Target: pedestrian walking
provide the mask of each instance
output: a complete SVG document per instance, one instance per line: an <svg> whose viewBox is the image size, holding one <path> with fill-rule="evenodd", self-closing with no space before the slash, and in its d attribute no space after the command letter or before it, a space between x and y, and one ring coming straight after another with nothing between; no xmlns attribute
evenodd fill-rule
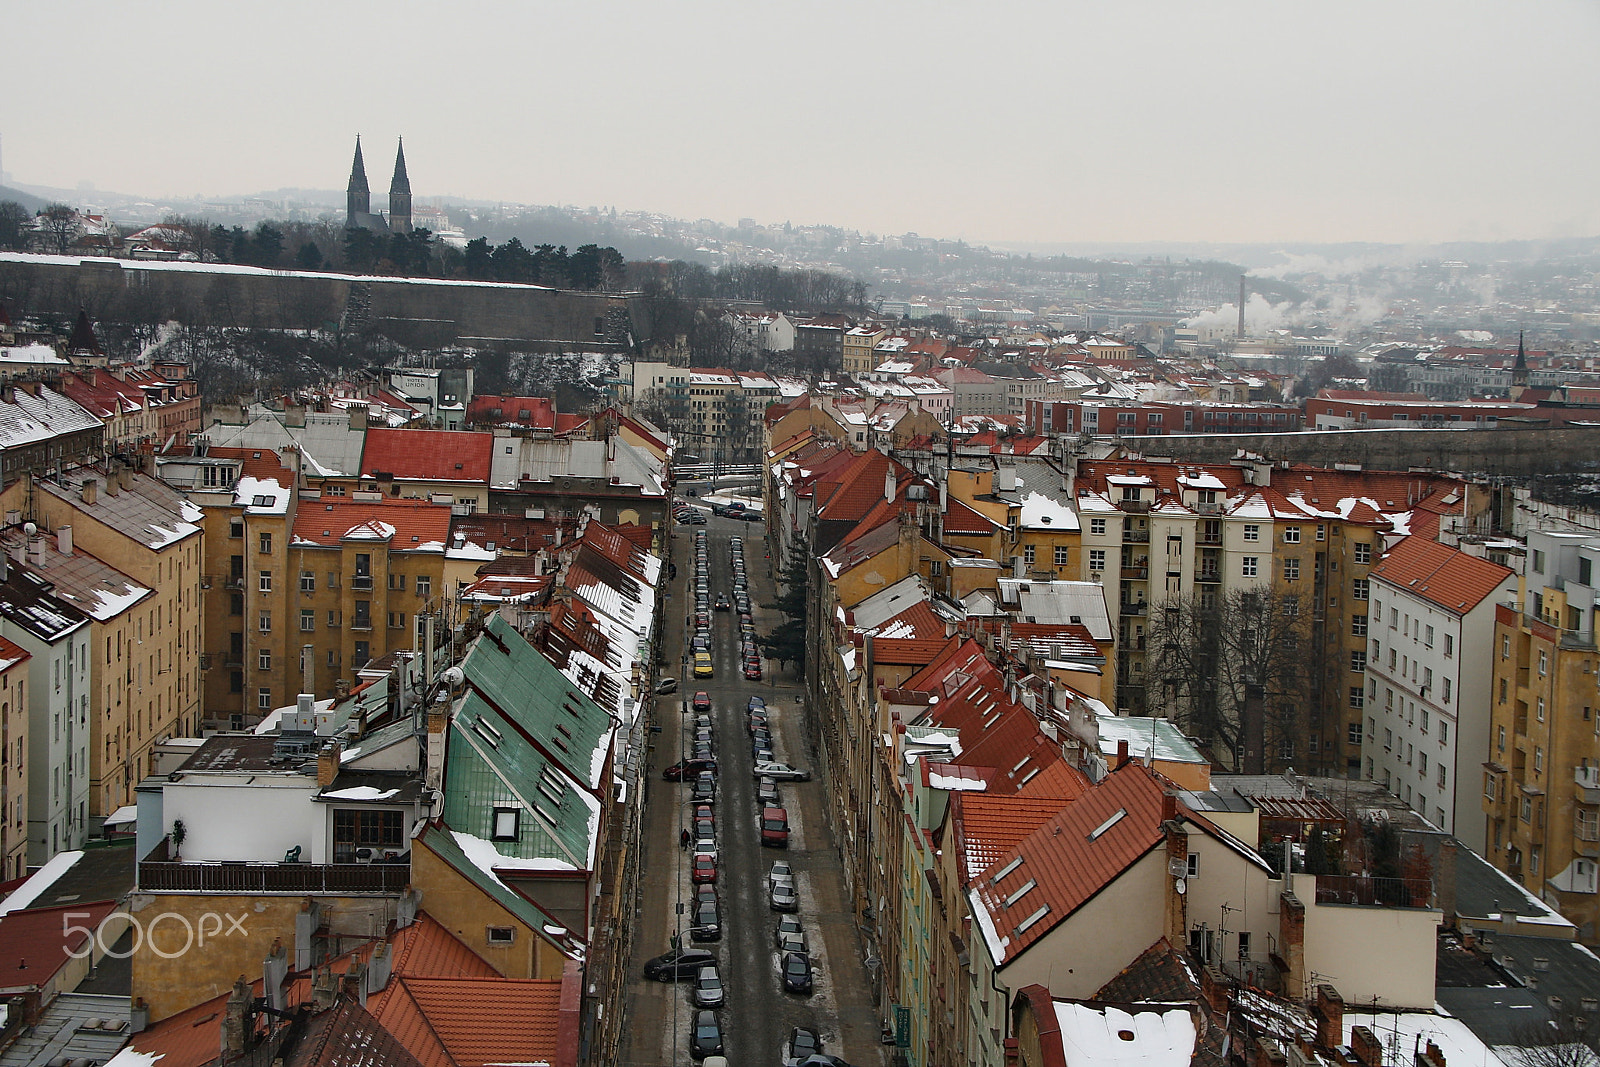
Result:
<svg viewBox="0 0 1600 1067"><path fill-rule="evenodd" d="M691 835L687 828L680 830L680 849L687 850L691 840Z"/></svg>

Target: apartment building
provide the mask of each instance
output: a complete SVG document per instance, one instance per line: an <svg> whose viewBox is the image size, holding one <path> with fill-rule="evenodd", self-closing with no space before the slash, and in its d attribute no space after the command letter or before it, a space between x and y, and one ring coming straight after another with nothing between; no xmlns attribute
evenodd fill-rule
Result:
<svg viewBox="0 0 1600 1067"><path fill-rule="evenodd" d="M29 723L28 686L30 653L14 642L0 636L0 874L7 879L20 878L26 873L28 834L27 820L28 768L27 747L30 730Z"/></svg>
<svg viewBox="0 0 1600 1067"><path fill-rule="evenodd" d="M764 440L764 414L768 405L778 399L777 383L770 376L757 372L741 372L717 368L690 370L686 428L696 450L709 460L719 454L724 461L756 459Z"/></svg>
<svg viewBox="0 0 1600 1067"><path fill-rule="evenodd" d="M1368 677L1363 777L1380 782L1421 815L1476 849L1484 849L1484 816L1478 797L1479 774L1490 729L1491 658L1483 654L1492 644L1496 605L1516 593L1516 576L1510 569L1423 537L1409 537L1398 543L1371 572Z"/></svg>
<svg viewBox="0 0 1600 1067"><path fill-rule="evenodd" d="M1600 653L1595 640L1596 572L1600 567L1600 538L1581 534L1531 533L1527 540L1526 571L1518 585L1514 604L1496 604L1492 647L1491 728L1483 770L1483 808L1487 823L1487 860L1577 924L1581 942L1600 944L1600 710Z"/></svg>
<svg viewBox="0 0 1600 1067"><path fill-rule="evenodd" d="M842 335L842 368L845 374L854 377L872 372L882 359L876 347L892 333L888 328L864 324L844 331Z"/></svg>

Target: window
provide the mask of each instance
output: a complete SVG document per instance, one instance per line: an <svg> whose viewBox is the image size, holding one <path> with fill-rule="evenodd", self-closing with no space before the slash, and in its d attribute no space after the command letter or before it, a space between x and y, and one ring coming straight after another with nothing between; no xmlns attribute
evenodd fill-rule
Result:
<svg viewBox="0 0 1600 1067"><path fill-rule="evenodd" d="M334 863L351 863L363 858L370 858L385 849L397 851L404 850L406 843L405 812L391 810L335 809L333 833ZM367 857L358 856L357 849L370 849Z"/></svg>
<svg viewBox="0 0 1600 1067"><path fill-rule="evenodd" d="M329 669L337 669L339 665L339 658L336 650L328 650L326 654L326 664Z"/></svg>
<svg viewBox="0 0 1600 1067"><path fill-rule="evenodd" d="M365 641L357 641L355 644L355 662L357 669L365 667L370 660L370 643Z"/></svg>
<svg viewBox="0 0 1600 1067"><path fill-rule="evenodd" d="M1283 529L1283 539L1284 543L1296 544L1301 542L1301 528L1297 526L1290 526Z"/></svg>
<svg viewBox="0 0 1600 1067"><path fill-rule="evenodd" d="M1300 598L1295 595L1287 595L1282 598L1282 613L1285 618L1297 618L1299 614L1299 610Z"/></svg>
<svg viewBox="0 0 1600 1067"><path fill-rule="evenodd" d="M1240 931L1238 934L1238 959L1247 961L1251 959L1251 939L1249 931Z"/></svg>
<svg viewBox="0 0 1600 1067"><path fill-rule="evenodd" d="M1252 556L1246 556L1241 558L1241 573L1243 577L1256 577L1258 573L1258 557Z"/></svg>
<svg viewBox="0 0 1600 1067"><path fill-rule="evenodd" d="M270 593L272 590L272 572L264 570L259 572L258 577L258 591L262 593Z"/></svg>
<svg viewBox="0 0 1600 1067"><path fill-rule="evenodd" d="M302 609L300 613L300 630L303 632L313 632L315 627L315 613L313 609Z"/></svg>
<svg viewBox="0 0 1600 1067"><path fill-rule="evenodd" d="M1538 674L1542 677L1547 674L1548 664L1548 655L1546 651L1540 650L1538 657Z"/></svg>
<svg viewBox="0 0 1600 1067"><path fill-rule="evenodd" d="M1059 567L1068 565L1069 561L1069 546L1059 545L1054 547L1054 564Z"/></svg>
<svg viewBox="0 0 1600 1067"><path fill-rule="evenodd" d="M356 600L354 604L354 618L351 625L353 629L362 630L370 630L372 626L370 608L372 602L365 600Z"/></svg>
<svg viewBox="0 0 1600 1067"><path fill-rule="evenodd" d="M262 687L258 689L258 709L263 710L271 710L273 702L272 699L272 692L270 687Z"/></svg>
<svg viewBox="0 0 1600 1067"><path fill-rule="evenodd" d="M272 652L268 649L260 649L258 652L258 668L261 670L271 670L272 666Z"/></svg>
<svg viewBox="0 0 1600 1067"><path fill-rule="evenodd" d="M244 676L242 671L230 671L230 693L243 693L244 689L243 680Z"/></svg>
<svg viewBox="0 0 1600 1067"><path fill-rule="evenodd" d="M515 929L512 927L492 926L486 928L486 939L489 945L509 945L514 943Z"/></svg>
<svg viewBox="0 0 1600 1067"><path fill-rule="evenodd" d="M1503 753L1506 748L1506 728L1502 725L1497 728L1497 750Z"/></svg>
<svg viewBox="0 0 1600 1067"><path fill-rule="evenodd" d="M1363 723L1356 721L1349 724L1347 728L1347 743L1353 746L1358 746L1362 744L1363 736Z"/></svg>
<svg viewBox="0 0 1600 1067"><path fill-rule="evenodd" d="M1501 658L1505 659L1509 658L1510 646L1509 634L1502 634Z"/></svg>
<svg viewBox="0 0 1600 1067"><path fill-rule="evenodd" d="M1493 774L1489 772L1485 772L1484 779L1484 797L1493 801L1496 797L1496 780Z"/></svg>
<svg viewBox="0 0 1600 1067"><path fill-rule="evenodd" d="M416 577L416 596L425 598L431 595L431 576L420 575Z"/></svg>
<svg viewBox="0 0 1600 1067"><path fill-rule="evenodd" d="M272 550L272 533L262 532L259 536L259 552L262 554L271 554Z"/></svg>
<svg viewBox="0 0 1600 1067"><path fill-rule="evenodd" d="M1325 524L1317 524L1316 529L1316 540L1320 542L1326 540L1326 528Z"/></svg>
<svg viewBox="0 0 1600 1067"><path fill-rule="evenodd" d="M1106 532L1106 520L1103 518L1092 518L1090 521L1090 533L1094 536L1104 536Z"/></svg>
<svg viewBox="0 0 1600 1067"><path fill-rule="evenodd" d="M1285 581L1297 581L1300 575L1300 559L1291 558L1283 560L1283 576Z"/></svg>
<svg viewBox="0 0 1600 1067"><path fill-rule="evenodd" d="M1422 752L1419 757L1419 776L1425 777L1427 773L1428 759L1426 752Z"/></svg>
<svg viewBox="0 0 1600 1067"><path fill-rule="evenodd" d="M1533 570L1539 573L1543 573L1545 569L1544 563L1545 559L1544 552L1537 550L1531 552Z"/></svg>
<svg viewBox="0 0 1600 1067"><path fill-rule="evenodd" d="M1105 570L1106 558L1106 551L1102 549L1091 549L1089 552L1089 568L1091 572L1102 572Z"/></svg>
<svg viewBox="0 0 1600 1067"><path fill-rule="evenodd" d="M492 839L500 841L516 841L519 837L519 821L520 809L509 807L496 807L493 811Z"/></svg>
<svg viewBox="0 0 1600 1067"><path fill-rule="evenodd" d="M1533 765L1535 774L1542 773L1544 761L1542 746L1535 746Z"/></svg>
<svg viewBox="0 0 1600 1067"><path fill-rule="evenodd" d="M1506 678L1502 677L1499 681L1498 696L1498 702L1502 704L1506 702L1508 693L1508 682Z"/></svg>
<svg viewBox="0 0 1600 1067"><path fill-rule="evenodd" d="M1035 563L1036 555L1036 550L1034 545L1026 545L1024 549L1023 557L1025 565L1031 566Z"/></svg>
<svg viewBox="0 0 1600 1067"><path fill-rule="evenodd" d="M1434 627L1430 625L1425 627L1424 636L1424 646L1431 649L1434 645Z"/></svg>
<svg viewBox="0 0 1600 1067"><path fill-rule="evenodd" d="M1536 714L1538 722L1545 722L1545 699L1542 695L1536 698Z"/></svg>
<svg viewBox="0 0 1600 1067"><path fill-rule="evenodd" d="M388 623L390 629L404 629L406 625L406 613L402 612L388 612Z"/></svg>
<svg viewBox="0 0 1600 1067"><path fill-rule="evenodd" d="M1200 865L1200 855L1196 852L1189 852L1186 857L1186 876L1190 878L1198 877Z"/></svg>
<svg viewBox="0 0 1600 1067"><path fill-rule="evenodd" d="M1446 785L1447 767L1445 763L1441 761L1438 765L1437 770L1437 787L1441 790L1445 789Z"/></svg>
<svg viewBox="0 0 1600 1067"><path fill-rule="evenodd" d="M1364 707L1365 699L1365 688L1362 686L1354 686L1349 688L1349 707L1357 709Z"/></svg>
<svg viewBox="0 0 1600 1067"><path fill-rule="evenodd" d="M308 571L302 571L300 575L300 590L305 593L311 593L315 591L316 584L314 574Z"/></svg>
<svg viewBox="0 0 1600 1067"><path fill-rule="evenodd" d="M1365 637L1368 633L1368 617L1365 615L1354 615L1351 621L1351 635L1357 637Z"/></svg>
<svg viewBox="0 0 1600 1067"><path fill-rule="evenodd" d="M1450 725L1448 720L1442 719L1439 722L1439 739L1441 744L1446 744L1449 740L1449 735Z"/></svg>
<svg viewBox="0 0 1600 1067"><path fill-rule="evenodd" d="M1371 561L1371 544L1366 542L1358 542L1354 544L1354 562L1358 565L1368 565Z"/></svg>
<svg viewBox="0 0 1600 1067"><path fill-rule="evenodd" d="M232 593L230 596L230 615L241 616L244 614L244 596L240 593Z"/></svg>
<svg viewBox="0 0 1600 1067"><path fill-rule="evenodd" d="M271 632L271 611L261 611L258 617L258 632L267 633Z"/></svg>
<svg viewBox="0 0 1600 1067"><path fill-rule="evenodd" d="M1367 601L1369 598L1369 579L1354 579L1352 582L1352 599L1359 601Z"/></svg>
<svg viewBox="0 0 1600 1067"><path fill-rule="evenodd" d="M1350 670L1354 672L1365 672L1367 661L1365 650L1356 650L1351 652L1350 657Z"/></svg>
<svg viewBox="0 0 1600 1067"><path fill-rule="evenodd" d="M402 591L406 588L406 582L403 574L391 572L388 578L388 589Z"/></svg>
<svg viewBox="0 0 1600 1067"><path fill-rule="evenodd" d="M1245 524L1243 528L1243 540L1247 542L1254 542L1259 540L1259 535L1260 527L1256 524Z"/></svg>

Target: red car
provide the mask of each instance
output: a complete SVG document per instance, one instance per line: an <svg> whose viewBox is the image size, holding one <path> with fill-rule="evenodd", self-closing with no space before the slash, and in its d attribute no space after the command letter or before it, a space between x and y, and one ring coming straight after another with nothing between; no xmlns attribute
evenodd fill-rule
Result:
<svg viewBox="0 0 1600 1067"><path fill-rule="evenodd" d="M711 702L707 691L697 691L692 698L692 707L695 712L709 712L711 707Z"/></svg>
<svg viewBox="0 0 1600 1067"><path fill-rule="evenodd" d="M693 884L714 884L717 879L716 858L709 854L701 853L694 856L691 874Z"/></svg>
<svg viewBox="0 0 1600 1067"><path fill-rule="evenodd" d="M762 670L759 663L747 663L744 668L744 675L747 680L760 680L762 676Z"/></svg>

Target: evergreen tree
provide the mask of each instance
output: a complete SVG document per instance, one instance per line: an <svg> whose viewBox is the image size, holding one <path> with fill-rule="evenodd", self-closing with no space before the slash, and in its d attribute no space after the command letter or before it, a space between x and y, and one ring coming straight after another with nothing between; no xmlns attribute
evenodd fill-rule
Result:
<svg viewBox="0 0 1600 1067"><path fill-rule="evenodd" d="M370 271L376 263L380 249L379 242L372 232L362 227L354 227L346 230L344 249L345 268L354 271Z"/></svg>
<svg viewBox="0 0 1600 1067"><path fill-rule="evenodd" d="M0 249L17 250L25 249L28 234L31 230L32 217L23 205L15 201L0 201Z"/></svg>
<svg viewBox="0 0 1600 1067"><path fill-rule="evenodd" d="M493 254L487 238L479 237L469 242L465 249L463 263L466 275L470 278L481 280L491 280L494 276Z"/></svg>
<svg viewBox="0 0 1600 1067"><path fill-rule="evenodd" d="M301 246L296 256L296 264L299 269L307 271L317 271L323 266L323 258L321 253L313 242L306 241Z"/></svg>
<svg viewBox="0 0 1600 1067"><path fill-rule="evenodd" d="M262 267L275 268L281 266L284 249L284 236L282 230L264 221L257 226L251 241L252 249L252 262Z"/></svg>

